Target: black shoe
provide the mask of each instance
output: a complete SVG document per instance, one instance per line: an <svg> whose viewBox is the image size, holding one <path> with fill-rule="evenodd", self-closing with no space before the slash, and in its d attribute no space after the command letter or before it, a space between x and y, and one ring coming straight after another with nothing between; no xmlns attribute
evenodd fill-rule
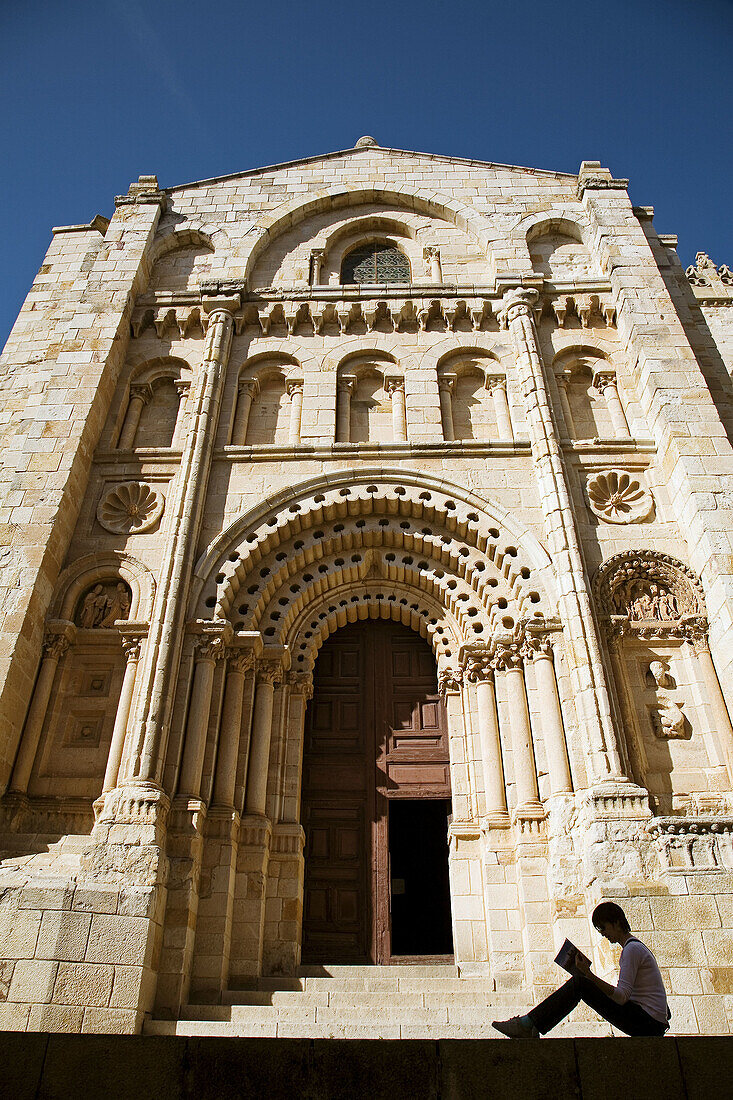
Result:
<svg viewBox="0 0 733 1100"><path fill-rule="evenodd" d="M493 1021L492 1026L498 1031L508 1037L513 1038L539 1038L540 1034L537 1028L532 1023L528 1026L524 1023L522 1017L516 1016L504 1021Z"/></svg>

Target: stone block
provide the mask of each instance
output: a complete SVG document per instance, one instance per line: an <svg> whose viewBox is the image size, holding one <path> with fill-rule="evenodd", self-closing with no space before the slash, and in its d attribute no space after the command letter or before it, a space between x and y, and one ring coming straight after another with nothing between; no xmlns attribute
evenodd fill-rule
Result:
<svg viewBox="0 0 733 1100"><path fill-rule="evenodd" d="M58 1004L70 1004L86 1006L106 1006L109 1002L114 974L114 968L109 965L82 963L60 963L53 995L53 1003Z"/></svg>
<svg viewBox="0 0 733 1100"><path fill-rule="evenodd" d="M149 943L150 922L145 918L117 915L93 915L86 954L86 962L110 962L121 965L143 965L148 962L152 947Z"/></svg>
<svg viewBox="0 0 733 1100"><path fill-rule="evenodd" d="M48 1041L48 1036L39 1034L26 1034L21 1036L0 1031L0 1066L2 1066L2 1081L0 1089L3 1095L14 1100L35 1100L41 1077ZM0 1019L0 1028L7 1029Z"/></svg>
<svg viewBox="0 0 733 1100"><path fill-rule="evenodd" d="M582 1099L587 1100L608 1100L625 1095L642 1097L646 1100L669 1100L673 1097L684 1096L683 1083L675 1043L659 1039L636 1039L627 1037L621 1042L612 1042L589 1039L575 1039L575 1044Z"/></svg>
<svg viewBox="0 0 733 1100"><path fill-rule="evenodd" d="M725 1082L733 1080L733 1043L729 1037L678 1037L676 1042L686 1096L687 1100L708 1100L712 1096L718 1096L725 1087Z"/></svg>
<svg viewBox="0 0 733 1100"><path fill-rule="evenodd" d="M79 1006L49 1004L50 1005L32 1005L27 1026L28 1031L71 1033L80 1033L83 1020L84 1008Z"/></svg>
<svg viewBox="0 0 733 1100"><path fill-rule="evenodd" d="M27 1028L31 1005L17 1002L5 1002L0 1005L0 1032L11 1031L25 1031Z"/></svg>
<svg viewBox="0 0 733 1100"><path fill-rule="evenodd" d="M9 1000L14 1001L32 1003L49 1003L51 1000L59 962L40 960L19 960L15 967L9 993Z"/></svg>
<svg viewBox="0 0 733 1100"><path fill-rule="evenodd" d="M36 954L40 958L74 962L82 960L86 950L92 918L89 914L66 911L57 912L49 911L44 914L39 933Z"/></svg>
<svg viewBox="0 0 733 1100"><path fill-rule="evenodd" d="M558 1039L550 1042L524 1041L470 1042L446 1039L438 1041L440 1068L439 1096L444 1100L471 1100L488 1095L501 1097L505 1100L546 1100L547 1096L568 1097L578 1096L578 1077L574 1046L571 1040ZM548 1092L549 1081L552 1091Z"/></svg>
<svg viewBox="0 0 733 1100"><path fill-rule="evenodd" d="M81 1033L96 1034L135 1035L139 1028L139 1014L134 1010L98 1007L89 1007L85 1009Z"/></svg>
<svg viewBox="0 0 733 1100"><path fill-rule="evenodd" d="M90 1034L85 1036L54 1036L50 1038L43 1071L42 1096L48 1100L77 1095L82 1081L85 1100L134 1100L145 1096L168 1100L175 1100L192 1094L186 1090L184 1054L187 1040L174 1037L107 1036Z"/></svg>
<svg viewBox="0 0 733 1100"><path fill-rule="evenodd" d="M0 921L0 956L9 959L30 959L36 955L36 949L42 916L40 912L32 910L5 910Z"/></svg>
<svg viewBox="0 0 733 1100"><path fill-rule="evenodd" d="M310 1063L310 1043L288 1038L273 1039L249 1039L245 1042L234 1038L208 1039L191 1038L187 1040L186 1055L189 1068L186 1082L190 1095L200 1100L218 1100L223 1096L247 1098L266 1097L270 1100L292 1100L297 1093L293 1086L298 1081L304 1097L314 1084Z"/></svg>

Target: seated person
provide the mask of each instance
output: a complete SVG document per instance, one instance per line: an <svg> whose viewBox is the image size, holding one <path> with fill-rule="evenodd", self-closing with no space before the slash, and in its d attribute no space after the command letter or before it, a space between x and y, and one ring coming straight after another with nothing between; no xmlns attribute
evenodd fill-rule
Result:
<svg viewBox="0 0 733 1100"><path fill-rule="evenodd" d="M581 1001L590 1006L617 1029L631 1036L662 1036L668 1029L669 1013L665 990L659 968L652 952L631 934L629 923L622 908L613 902L603 902L596 907L592 915L592 922L597 931L610 942L622 945L619 979L615 988L591 972L590 963L584 956L577 956L572 977L527 1014L502 1021L493 1021L493 1027L510 1038L533 1038L546 1034L566 1017Z"/></svg>

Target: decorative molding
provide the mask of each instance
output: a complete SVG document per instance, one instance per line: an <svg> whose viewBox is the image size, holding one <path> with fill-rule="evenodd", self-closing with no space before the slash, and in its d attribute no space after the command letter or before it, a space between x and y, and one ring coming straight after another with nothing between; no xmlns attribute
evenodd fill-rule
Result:
<svg viewBox="0 0 733 1100"><path fill-rule="evenodd" d="M165 499L162 493L145 482L132 481L120 483L108 489L100 499L96 513L97 519L101 526L111 533L120 534L135 534L150 530L162 516L165 504Z"/></svg>
<svg viewBox="0 0 733 1100"><path fill-rule="evenodd" d="M604 472L589 474L586 483L586 491L590 506L595 515L606 522L616 524L640 523L650 517L654 504L652 495L639 479L624 471L615 469Z"/></svg>
<svg viewBox="0 0 733 1100"><path fill-rule="evenodd" d="M443 696L450 693L459 693L461 689L463 681L463 670L459 668L443 667L438 672L438 693Z"/></svg>
<svg viewBox="0 0 733 1100"><path fill-rule="evenodd" d="M721 815L677 817L660 817L652 819L647 827L649 835L654 839L663 869L669 873L730 872L733 868L733 816Z"/></svg>

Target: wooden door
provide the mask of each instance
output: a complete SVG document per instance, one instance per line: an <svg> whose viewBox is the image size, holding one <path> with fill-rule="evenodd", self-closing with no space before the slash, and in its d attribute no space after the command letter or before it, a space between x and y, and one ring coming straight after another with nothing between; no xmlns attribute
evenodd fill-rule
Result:
<svg viewBox="0 0 733 1100"><path fill-rule="evenodd" d="M367 621L341 630L324 644L316 666L313 698L306 715L302 805L302 822L306 833L303 962L387 962L391 955L388 802L395 798L446 798L450 796L447 731L444 710L437 693L436 669L431 649L418 635L396 623Z"/></svg>

